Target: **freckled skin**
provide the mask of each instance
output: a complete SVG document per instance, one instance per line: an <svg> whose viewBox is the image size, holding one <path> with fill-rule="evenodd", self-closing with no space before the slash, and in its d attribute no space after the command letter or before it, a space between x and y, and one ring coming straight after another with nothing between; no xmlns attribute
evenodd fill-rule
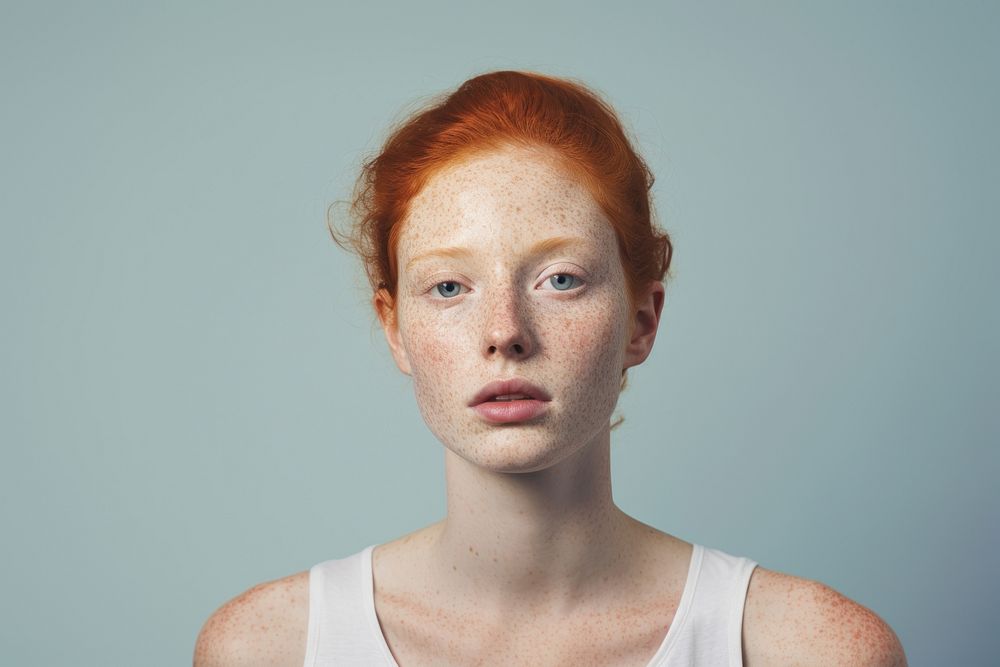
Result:
<svg viewBox="0 0 1000 667"><path fill-rule="evenodd" d="M257 585L231 600L218 609L203 626L195 645L193 662L196 667L247 665L302 665L305 655L305 646L308 617L308 571Z"/></svg>
<svg viewBox="0 0 1000 667"><path fill-rule="evenodd" d="M890 626L875 613L821 582L800 578L758 566L753 573L748 588L743 623L744 645L744 666L753 667L760 665L815 665L819 666L860 665L871 667L904 667L908 664L900 641Z"/></svg>
<svg viewBox="0 0 1000 667"><path fill-rule="evenodd" d="M651 351L662 301L662 284L656 283L636 314L631 313L615 232L588 190L548 153L520 148L481 154L437 174L411 203L396 250L399 272L395 312L376 300L390 346L400 370L412 376L415 395L424 421L445 447L448 508L447 519L375 550L376 607L387 641L400 664L469 664L473 656L492 656L493 664L555 664L564 659L644 665L667 633L686 575L692 546L629 518L612 502L610 478L610 420L618 399L623 370L641 363ZM545 389L552 398L545 413L531 422L499 425L484 421L467 403L487 381L519 376ZM536 243L558 237L575 242L537 256L529 251ZM422 259L438 249L458 247L467 253ZM443 294L435 287L455 282Z"/></svg>
<svg viewBox="0 0 1000 667"><path fill-rule="evenodd" d="M664 289L655 282L630 313L614 232L587 190L548 153L518 148L479 155L439 173L412 202L398 247L399 283L394 310L383 294L374 300L398 368L412 377L416 400L427 425L444 446L447 492L447 518L373 550L374 603L383 636L400 667L463 665L606 665L645 667L672 625L686 579L693 545L628 517L611 500L610 419L618 398L622 370L640 364L653 348ZM750 579L743 621L743 665L907 665L897 637L877 615L822 584L758 567ZM302 665L308 617L308 571L252 588L218 610L205 624L195 649L195 665ZM466 404L488 380L521 376L546 390L552 397L548 412L531 422L499 425L485 422ZM527 252L534 243L555 237L575 238L579 242L535 257ZM464 254L410 262L445 247L467 248ZM583 279L562 292L548 279L568 273ZM434 286L446 282L462 286L442 294Z"/></svg>
<svg viewBox="0 0 1000 667"><path fill-rule="evenodd" d="M433 433L451 451L472 464L496 472L529 472L544 469L594 441L605 431L618 398L622 370L626 367L627 297L614 231L584 187L548 162L519 153L492 154L438 175L413 202L399 242L398 259L402 268L415 256L442 246L469 247L474 254L467 258L428 259L400 272L398 310L402 346L422 416ZM466 404L487 381L519 375L546 389L552 397L548 412L535 423L500 426L483 421ZM526 254L533 243L559 235L582 239L579 246L535 258ZM572 272L584 283L560 293L548 279L560 272ZM459 282L463 293L445 298L431 284L445 280Z"/></svg>

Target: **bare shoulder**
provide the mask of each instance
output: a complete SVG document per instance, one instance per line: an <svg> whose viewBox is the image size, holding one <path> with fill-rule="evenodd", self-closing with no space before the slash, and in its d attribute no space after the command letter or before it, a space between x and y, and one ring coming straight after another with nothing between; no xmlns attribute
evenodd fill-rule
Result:
<svg viewBox="0 0 1000 667"><path fill-rule="evenodd" d="M194 667L235 667L243 665L300 666L304 663L307 636L309 595L309 570L254 586L223 605L210 616L203 626L196 642L194 654Z"/></svg>
<svg viewBox="0 0 1000 667"><path fill-rule="evenodd" d="M855 602L823 583L778 572L757 566L749 582L743 620L744 661L747 667L793 664L826 665L856 665L870 667L906 667L907 661L899 639L889 625L871 610Z"/></svg>

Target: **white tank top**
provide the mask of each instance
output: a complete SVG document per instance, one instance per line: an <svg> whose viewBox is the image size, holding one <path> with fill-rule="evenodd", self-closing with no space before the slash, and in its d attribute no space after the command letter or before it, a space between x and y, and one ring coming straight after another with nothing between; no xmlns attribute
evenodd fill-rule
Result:
<svg viewBox="0 0 1000 667"><path fill-rule="evenodd" d="M742 618L748 582L757 562L693 543L693 551L683 592L673 621L663 641L646 667L716 666L742 667ZM372 545L348 557L318 563L310 569L308 634L305 667L399 667L392 656L377 619L373 597L372 552L376 545Z"/></svg>

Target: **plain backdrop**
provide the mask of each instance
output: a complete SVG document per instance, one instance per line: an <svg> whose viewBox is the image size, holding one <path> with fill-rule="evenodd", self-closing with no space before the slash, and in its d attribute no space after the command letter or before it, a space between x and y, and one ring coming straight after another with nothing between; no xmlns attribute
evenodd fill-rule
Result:
<svg viewBox="0 0 1000 667"><path fill-rule="evenodd" d="M615 105L657 177L653 195L661 221L676 249L660 333L649 361L633 371L618 408L627 421L613 433L614 499L626 512L665 531L832 587L878 613L899 634L912 665L996 665L995 626L1000 613L998 473L1000 469L998 138L998 4L987 2L877 2L604 3L511 1L501 3L193 2L4 2L0 11L0 217L0 406L0 555L0 662L6 665L176 665L190 662L197 631L215 608L245 589L415 530L444 516L443 450L419 417L408 378L397 372L366 302L365 284L355 259L332 244L326 225L327 206L348 197L361 161L378 148L388 127L426 99L491 69L525 69L581 79Z"/></svg>

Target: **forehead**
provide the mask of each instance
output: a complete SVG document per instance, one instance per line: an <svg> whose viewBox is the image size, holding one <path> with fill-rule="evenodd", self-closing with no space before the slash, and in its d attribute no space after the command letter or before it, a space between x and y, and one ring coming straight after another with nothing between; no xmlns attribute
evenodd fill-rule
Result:
<svg viewBox="0 0 1000 667"><path fill-rule="evenodd" d="M583 183L547 151L522 148L509 148L474 156L444 169L433 176L422 190L411 202L397 248L401 259L407 255L440 245L485 246L497 249L496 243L504 243L504 250L556 235L579 236L601 245L614 244L614 233L603 212Z"/></svg>

